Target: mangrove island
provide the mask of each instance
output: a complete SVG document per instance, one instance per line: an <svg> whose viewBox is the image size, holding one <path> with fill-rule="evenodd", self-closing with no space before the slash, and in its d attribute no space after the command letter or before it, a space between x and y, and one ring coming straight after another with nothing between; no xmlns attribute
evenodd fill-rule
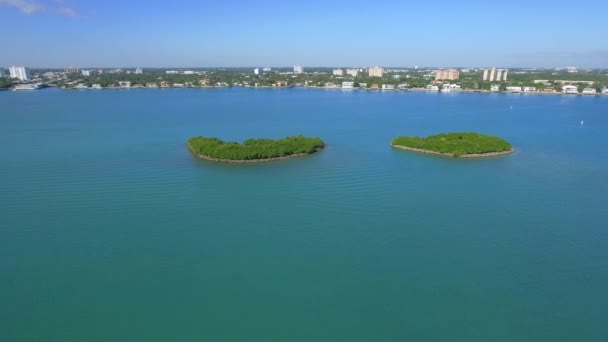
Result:
<svg viewBox="0 0 608 342"><path fill-rule="evenodd" d="M456 132L433 135L425 138L417 137L400 136L394 139L391 143L393 147L412 151L456 157L467 157L471 158L496 156L511 153L513 149L510 143L498 137L471 132Z"/></svg>
<svg viewBox="0 0 608 342"><path fill-rule="evenodd" d="M276 140L270 139L249 139L240 144L236 142L225 142L217 138L199 137L193 137L189 139L187 144L190 150L201 159L222 162L242 163L251 162L261 162L277 160L308 155L313 153L325 147L324 143L320 138L314 137L310 137L298 136L291 136Z"/></svg>

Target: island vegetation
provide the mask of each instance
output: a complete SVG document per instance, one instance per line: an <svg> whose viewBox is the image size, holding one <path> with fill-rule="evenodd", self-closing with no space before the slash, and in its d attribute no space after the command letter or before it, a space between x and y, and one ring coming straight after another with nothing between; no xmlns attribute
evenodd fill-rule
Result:
<svg viewBox="0 0 608 342"><path fill-rule="evenodd" d="M200 158L209 160L229 162L251 162L276 160L311 154L325 147L324 143L320 138L314 137L305 137L300 135L298 136L291 136L276 140L270 139L251 139L245 140L242 144L235 142L225 142L216 138L202 137L193 137L188 140L188 148Z"/></svg>
<svg viewBox="0 0 608 342"><path fill-rule="evenodd" d="M498 137L471 132L456 132L433 135L425 138L417 137L400 136L394 139L391 144L393 147L420 152L438 154L456 157L480 157L493 156L511 153L513 149L510 143Z"/></svg>

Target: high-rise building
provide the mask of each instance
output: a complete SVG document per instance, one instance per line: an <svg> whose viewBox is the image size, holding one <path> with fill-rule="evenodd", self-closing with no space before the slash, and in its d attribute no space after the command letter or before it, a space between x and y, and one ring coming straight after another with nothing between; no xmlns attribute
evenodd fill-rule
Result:
<svg viewBox="0 0 608 342"><path fill-rule="evenodd" d="M339 76L343 76L344 74L344 70L342 69L334 69L333 71L333 75Z"/></svg>
<svg viewBox="0 0 608 342"><path fill-rule="evenodd" d="M140 68L136 68L134 73L137 74L143 74L143 70Z"/></svg>
<svg viewBox="0 0 608 342"><path fill-rule="evenodd" d="M459 78L459 71L454 69L445 69L441 70L437 70L435 75L435 79L436 81L441 80L458 80Z"/></svg>
<svg viewBox="0 0 608 342"><path fill-rule="evenodd" d="M265 72L270 72L272 69L269 67L264 67L262 70Z"/></svg>
<svg viewBox="0 0 608 342"><path fill-rule="evenodd" d="M80 72L79 68L75 67L66 67L64 70L65 73L78 73Z"/></svg>
<svg viewBox="0 0 608 342"><path fill-rule="evenodd" d="M2 68L0 68L0 77L4 77L4 69Z"/></svg>
<svg viewBox="0 0 608 342"><path fill-rule="evenodd" d="M254 70L254 74L257 75L261 74L260 73L260 69L259 68L255 68Z"/></svg>
<svg viewBox="0 0 608 342"><path fill-rule="evenodd" d="M25 81L30 79L30 74L29 69L28 69L24 67L19 67L13 66L9 68L10 76L12 78L18 79L22 81Z"/></svg>
<svg viewBox="0 0 608 342"><path fill-rule="evenodd" d="M491 69L483 69L482 80L485 81L494 82L507 81L507 79L508 69L497 69L493 68Z"/></svg>
<svg viewBox="0 0 608 342"><path fill-rule="evenodd" d="M369 77L383 77L384 73L384 68L376 66L368 69L368 73Z"/></svg>
<svg viewBox="0 0 608 342"><path fill-rule="evenodd" d="M295 65L293 68L294 75L295 74L302 74L304 71L303 67L300 65Z"/></svg>
<svg viewBox="0 0 608 342"><path fill-rule="evenodd" d="M359 70L357 69L347 69L346 72L346 74L351 76L356 77L358 76Z"/></svg>

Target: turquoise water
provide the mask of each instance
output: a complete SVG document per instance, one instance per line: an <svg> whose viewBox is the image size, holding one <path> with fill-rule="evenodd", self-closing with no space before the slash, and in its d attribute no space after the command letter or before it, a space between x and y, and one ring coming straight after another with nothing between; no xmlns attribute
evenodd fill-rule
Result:
<svg viewBox="0 0 608 342"><path fill-rule="evenodd" d="M51 89L34 92L1 92L0 101L0 341L550 341L608 341L608 200L608 97L588 97L328 91L299 89L216 89L65 91ZM249 137L281 137L295 134L323 137L328 149L305 158L255 165L225 165L196 160L184 146L188 137L199 134L239 141ZM518 151L510 156L481 160L459 160L390 149L389 142L396 135L421 135L460 130L496 134L510 141Z"/></svg>

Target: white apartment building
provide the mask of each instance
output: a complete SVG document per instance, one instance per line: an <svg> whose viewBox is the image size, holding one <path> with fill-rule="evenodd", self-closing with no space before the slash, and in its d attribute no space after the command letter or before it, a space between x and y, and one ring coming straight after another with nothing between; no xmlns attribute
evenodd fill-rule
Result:
<svg viewBox="0 0 608 342"><path fill-rule="evenodd" d="M263 72L270 72L272 69L269 67L265 67L261 70L263 70Z"/></svg>
<svg viewBox="0 0 608 342"><path fill-rule="evenodd" d="M376 66L368 69L368 73L369 77L383 77L385 71L384 68Z"/></svg>
<svg viewBox="0 0 608 342"><path fill-rule="evenodd" d="M507 81L508 69L497 69L493 68L491 69L483 69L482 79L483 81L498 82L503 81Z"/></svg>
<svg viewBox="0 0 608 342"><path fill-rule="evenodd" d="M342 88L345 89L353 89L354 87L354 82L342 82Z"/></svg>
<svg viewBox="0 0 608 342"><path fill-rule="evenodd" d="M140 68L136 68L134 73L137 74L143 74L143 70Z"/></svg>
<svg viewBox="0 0 608 342"><path fill-rule="evenodd" d="M344 74L344 70L342 69L334 69L333 71L333 75L339 76L343 76Z"/></svg>
<svg viewBox="0 0 608 342"><path fill-rule="evenodd" d="M293 70L294 74L300 74L304 73L304 68L300 65L294 65Z"/></svg>
<svg viewBox="0 0 608 342"><path fill-rule="evenodd" d="M578 87L573 85L564 85L562 88L562 92L565 94L578 94Z"/></svg>
<svg viewBox="0 0 608 342"><path fill-rule="evenodd" d="M257 75L261 74L260 73L260 69L259 68L255 68L254 70L254 74Z"/></svg>
<svg viewBox="0 0 608 342"><path fill-rule="evenodd" d="M359 70L357 69L347 69L346 72L346 74L352 76L352 77L356 77L358 76Z"/></svg>
<svg viewBox="0 0 608 342"><path fill-rule="evenodd" d="M29 69L28 69L24 67L19 67L13 66L9 68L10 77L16 79L23 81L29 80L31 78Z"/></svg>
<svg viewBox="0 0 608 342"><path fill-rule="evenodd" d="M0 77L4 77L4 69L2 68L0 68Z"/></svg>
<svg viewBox="0 0 608 342"><path fill-rule="evenodd" d="M90 70L83 70L85 69L81 70L81 72L82 76L89 77L90 75Z"/></svg>

